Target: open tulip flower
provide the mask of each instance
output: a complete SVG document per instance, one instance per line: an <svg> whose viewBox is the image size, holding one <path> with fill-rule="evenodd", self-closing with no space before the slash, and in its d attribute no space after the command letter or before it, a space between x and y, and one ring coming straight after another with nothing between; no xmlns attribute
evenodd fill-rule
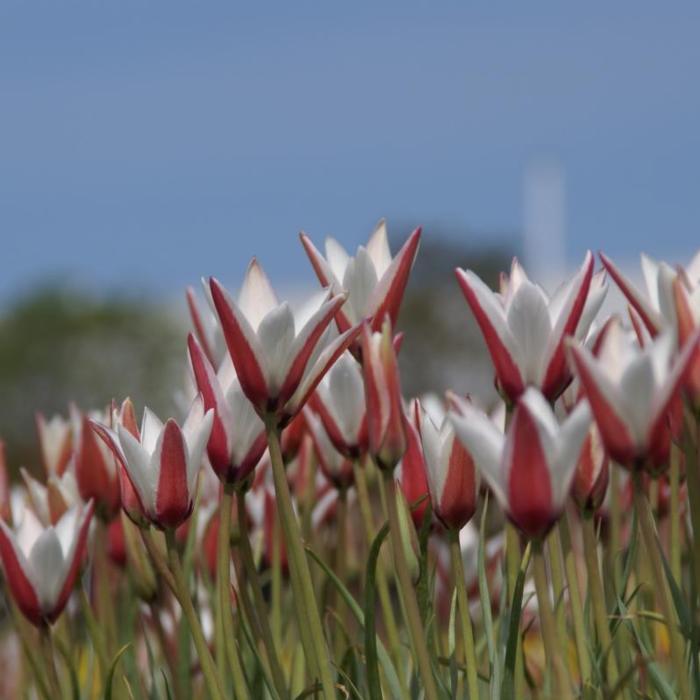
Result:
<svg viewBox="0 0 700 700"><path fill-rule="evenodd" d="M124 467L141 505L142 511L151 523L161 529L175 529L188 518L192 510L196 480L212 428L214 413L212 409L205 413L203 399L199 395L195 400L181 428L173 418L169 419L164 425L150 409L145 408L139 436L134 435L124 424L118 424L115 432L105 425L95 424L96 429L112 450L117 458Z"/></svg>
<svg viewBox="0 0 700 700"><path fill-rule="evenodd" d="M366 405L362 367L350 352L346 351L339 358L321 381L310 402L311 406L319 415L326 431L337 450L349 458L358 459L367 451L367 432Z"/></svg>
<svg viewBox="0 0 700 700"><path fill-rule="evenodd" d="M224 481L237 482L244 480L256 466L267 446L264 424L242 390L231 361L226 357L217 373L214 369L202 348L191 333L188 340L190 358L197 386L202 396L205 409L214 409L213 424L207 447L209 460L216 474Z"/></svg>
<svg viewBox="0 0 700 700"><path fill-rule="evenodd" d="M295 314L287 302L280 303L259 263L255 259L250 264L237 303L216 279L211 279L211 292L231 358L243 391L261 416L274 416L279 425L284 425L299 412L328 369L359 333L360 327L356 325L333 339L326 331L345 300L345 295L324 291L316 295Z"/></svg>
<svg viewBox="0 0 700 700"><path fill-rule="evenodd" d="M72 591L85 550L89 526L95 505L91 502L84 506L78 504L63 514L56 524L43 527L30 510L25 510L16 529L10 529L4 521L0 521L0 551L6 580L12 595L23 614L36 626L54 622L62 612Z"/></svg>
<svg viewBox="0 0 700 700"><path fill-rule="evenodd" d="M456 274L463 293L481 330L493 363L499 388L510 401L516 401L529 385L537 387L549 401L556 399L569 383L571 376L566 360L564 341L567 336L584 336L604 297L606 288L599 279L590 297L594 260L589 251L580 269L570 281L559 288L551 298L540 287L529 280L520 264L514 259L508 283L502 284L503 293L493 292L473 271L457 269Z"/></svg>
<svg viewBox="0 0 700 700"><path fill-rule="evenodd" d="M407 445L404 411L397 357L392 340L391 321L386 317L381 332L372 332L368 323L363 325L361 343L368 430L369 452L380 468L393 470L405 452Z"/></svg>
<svg viewBox="0 0 700 700"><path fill-rule="evenodd" d="M418 427L421 436L429 489L434 513L447 529L459 530L467 524L476 511L479 492L479 474L468 451L455 436L454 428L449 418L445 414L440 424L436 425L428 412L419 409Z"/></svg>
<svg viewBox="0 0 700 700"><path fill-rule="evenodd" d="M586 513L593 513L602 505L607 491L609 480L609 458L602 441L598 427L594 422L590 427L585 439L577 465L572 486L572 498L579 508Z"/></svg>
<svg viewBox="0 0 700 700"><path fill-rule="evenodd" d="M632 333L627 332L617 320L607 331L596 358L587 348L571 345L573 362L597 423L604 444L610 457L620 464L629 468L638 468L650 462L656 468L664 466L667 462L671 439L670 416L673 402L678 398L700 338L700 332L695 333L676 359L676 340L671 332L665 332L641 348Z"/></svg>
<svg viewBox="0 0 700 700"><path fill-rule="evenodd" d="M61 475L68 465L73 454L72 433L72 422L60 415L55 415L47 420L42 413L37 413L35 418L40 451L45 470L47 475L54 474Z"/></svg>
<svg viewBox="0 0 700 700"><path fill-rule="evenodd" d="M319 465L325 477L339 490L346 489L353 483L353 462L338 451L330 439L319 417L307 407L303 410L307 426L312 439Z"/></svg>
<svg viewBox="0 0 700 700"><path fill-rule="evenodd" d="M424 450L419 431L420 413L419 401L414 399L410 402L404 424L406 439L406 449L401 459L399 467L399 485L409 507L416 528L420 529L430 502L430 494Z"/></svg>
<svg viewBox="0 0 700 700"><path fill-rule="evenodd" d="M395 325L406 286L418 249L421 229L414 230L396 256L392 258L387 237L386 223L382 220L375 229L366 246L360 246L353 258L334 238L327 238L325 245L326 257L322 256L308 237L302 233L301 240L318 278L322 286L331 288L334 293L347 292L348 300L335 317L339 330L343 332L365 319L370 319L373 330L378 331L387 315Z"/></svg>
<svg viewBox="0 0 700 700"><path fill-rule="evenodd" d="M43 525L55 524L67 510L77 504L82 503L74 473L71 469L67 469L60 477L53 473L47 478L46 485L36 479L25 469L21 467L20 472L26 486L29 500L34 511Z"/></svg>
<svg viewBox="0 0 700 700"><path fill-rule="evenodd" d="M476 465L510 519L523 533L532 538L542 538L560 517L568 497L583 443L591 423L590 409L585 401L579 403L560 425L556 419L548 402L538 390L529 387L517 403L506 435L499 431L488 416L465 400L457 399L457 410L451 410L449 415L458 438L472 456Z"/></svg>

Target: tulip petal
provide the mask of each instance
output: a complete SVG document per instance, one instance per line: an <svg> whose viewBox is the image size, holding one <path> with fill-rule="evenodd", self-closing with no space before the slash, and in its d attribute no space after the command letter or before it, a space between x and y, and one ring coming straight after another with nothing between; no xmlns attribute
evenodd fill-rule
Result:
<svg viewBox="0 0 700 700"><path fill-rule="evenodd" d="M216 361L214 356L211 342L196 299L194 290L191 286L186 289L186 298L189 311L195 334L204 353L208 359L212 364Z"/></svg>
<svg viewBox="0 0 700 700"><path fill-rule="evenodd" d="M505 314L493 292L472 272L456 269L456 275L463 293L481 330L492 360L498 380L506 394L512 399L517 398L525 388L524 381L517 365L515 343L506 322Z"/></svg>
<svg viewBox="0 0 700 700"><path fill-rule="evenodd" d="M624 295L640 315L651 335L654 336L658 333L662 326L661 320L657 312L648 301L610 259L600 251L599 256L603 265L614 280Z"/></svg>
<svg viewBox="0 0 700 700"><path fill-rule="evenodd" d="M158 481L155 502L155 513L156 523L161 526L172 527L178 526L190 512L191 500L188 485L188 475L187 464L188 460L187 449L181 429L173 419L168 419L159 439L151 460L151 468L153 472L158 474Z"/></svg>
<svg viewBox="0 0 700 700"><path fill-rule="evenodd" d="M550 461L554 502L561 510L569 494L585 439L589 433L592 419L589 404L585 401L581 401L565 419L561 425L558 434L556 453Z"/></svg>
<svg viewBox="0 0 700 700"><path fill-rule="evenodd" d="M386 271L392 263L392 258L389 245L385 218L381 219L377 224L373 232L370 237L366 248L371 258L378 276L381 277Z"/></svg>
<svg viewBox="0 0 700 700"><path fill-rule="evenodd" d="M260 343L253 329L243 313L216 279L212 278L210 282L212 297L217 311L228 349L244 392L249 399L259 410L264 409L268 398L267 384L264 369L264 353Z"/></svg>
<svg viewBox="0 0 700 700"><path fill-rule="evenodd" d="M255 332L258 328L263 319L274 309L279 305L277 298L267 276L256 258L253 258L248 266L242 287L239 294L238 305Z"/></svg>
<svg viewBox="0 0 700 700"><path fill-rule="evenodd" d="M555 399L564 388L570 376L568 368L564 342L565 338L575 334L585 308L593 275L594 259L592 254L588 250L581 268L575 277L567 295L563 302L562 307L554 323L548 346L542 379L540 384L542 393L549 399ZM601 298L598 304L603 303Z"/></svg>
<svg viewBox="0 0 700 700"><path fill-rule="evenodd" d="M117 425L117 431L120 446L125 458L124 464L130 480L138 495L141 503L148 514L152 514L155 509L155 499L158 475L157 471L151 470L150 456L138 440L123 426Z"/></svg>
<svg viewBox="0 0 700 700"><path fill-rule="evenodd" d="M421 227L414 230L384 273L378 272L381 276L372 293L368 303L368 316L372 317L372 330L379 330L387 314L394 327L397 321L401 302L404 295L409 275L414 263L417 253L421 235Z"/></svg>
<svg viewBox="0 0 700 700"><path fill-rule="evenodd" d="M4 522L0 520L0 553L7 582L15 601L22 612L33 624L39 625L43 617L39 602L38 594L29 576L29 564L26 558L19 548L14 534Z"/></svg>

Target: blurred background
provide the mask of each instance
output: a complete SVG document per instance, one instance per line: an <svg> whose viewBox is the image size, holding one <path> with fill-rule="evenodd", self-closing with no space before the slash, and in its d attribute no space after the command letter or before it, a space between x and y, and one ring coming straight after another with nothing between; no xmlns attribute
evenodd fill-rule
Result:
<svg viewBox="0 0 700 700"><path fill-rule="evenodd" d="M452 276L455 264L476 268L492 285L513 254L521 256L532 276L550 289L581 261L586 249L604 250L637 279L640 251L672 261L686 261L698 246L700 124L700 4L640 2L570 6L552 2L489 8L461 2L316 3L145 2L7 2L0 3L0 235L3 265L0 284L0 435L7 441L11 465L35 466L33 414L64 412L70 399L87 409L127 395L170 411L184 372L185 287L213 273L235 290L251 255L257 255L282 294L297 295L317 284L296 236L303 228L319 246L330 233L354 252L381 216L387 218L394 251L416 225L424 225L423 243L404 308L404 382L409 393L452 388L488 393L491 380L475 329Z"/></svg>

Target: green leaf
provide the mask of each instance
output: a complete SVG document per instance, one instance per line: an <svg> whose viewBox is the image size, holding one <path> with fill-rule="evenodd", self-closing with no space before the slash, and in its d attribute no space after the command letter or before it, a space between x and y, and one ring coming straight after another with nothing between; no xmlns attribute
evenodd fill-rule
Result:
<svg viewBox="0 0 700 700"><path fill-rule="evenodd" d="M78 679L78 677L73 660L73 656L68 649L63 641L56 637L54 641L55 645L63 659L69 671L70 680L73 700L80 700L80 685Z"/></svg>
<svg viewBox="0 0 700 700"><path fill-rule="evenodd" d="M307 547L306 551L322 570L337 589L346 604L360 626L364 629L365 623L365 618L363 612L352 595L342 582L328 566L311 548ZM395 669L381 639L377 638L377 655L382 667L392 698L398 698L402 697L399 680ZM385 524L387 531L388 533L388 524Z"/></svg>
<svg viewBox="0 0 700 700"><path fill-rule="evenodd" d="M111 700L112 696L112 687L117 666L119 661L122 656L131 645L131 643L127 643L118 650L111 662L107 675L105 679L104 694L103 696L104 700Z"/></svg>

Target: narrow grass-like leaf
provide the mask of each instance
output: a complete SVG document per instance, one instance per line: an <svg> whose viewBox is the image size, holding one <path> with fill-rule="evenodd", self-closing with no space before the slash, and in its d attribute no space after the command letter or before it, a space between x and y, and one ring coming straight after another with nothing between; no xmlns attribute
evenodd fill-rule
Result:
<svg viewBox="0 0 700 700"><path fill-rule="evenodd" d="M112 696L112 690L114 678L119 661L123 655L131 645L131 642L121 647L117 652L111 661L105 681L104 689L103 700L111 700Z"/></svg>
<svg viewBox="0 0 700 700"><path fill-rule="evenodd" d="M63 641L56 637L54 642L57 649L64 660L67 668L68 668L72 695L73 700L80 700L80 685L72 654Z"/></svg>
<svg viewBox="0 0 700 700"><path fill-rule="evenodd" d="M488 652L490 671L490 675L492 678L495 665L495 653L494 630L491 609L491 601L486 574L485 559L485 529L486 519L489 503L489 494L487 493L484 499L483 508L481 516L478 555L478 583L483 622Z"/></svg>

